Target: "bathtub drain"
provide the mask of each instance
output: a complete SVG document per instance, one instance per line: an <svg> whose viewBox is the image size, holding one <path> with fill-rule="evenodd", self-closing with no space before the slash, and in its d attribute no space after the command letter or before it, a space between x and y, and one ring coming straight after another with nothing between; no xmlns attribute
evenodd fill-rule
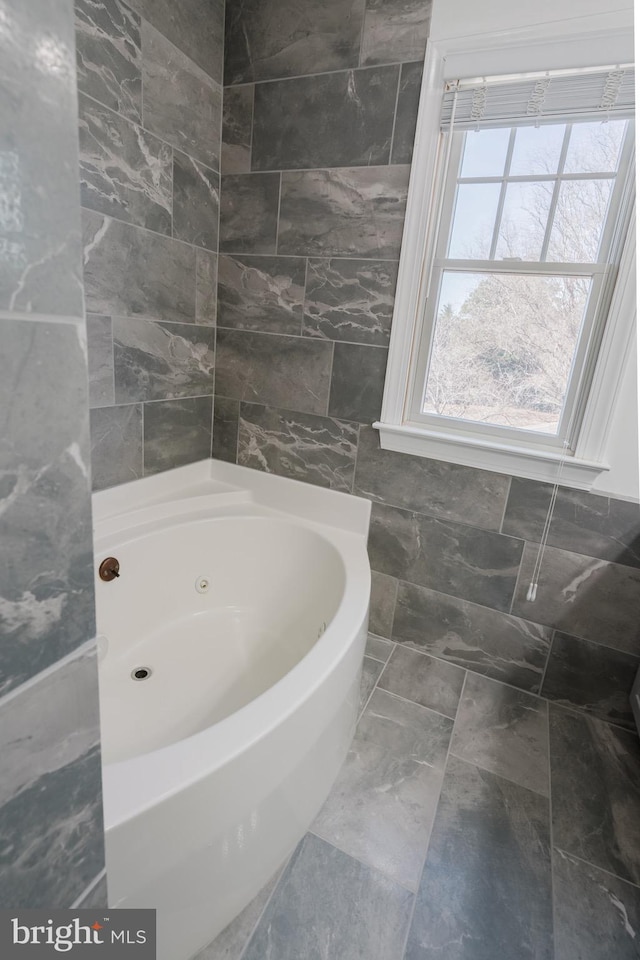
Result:
<svg viewBox="0 0 640 960"><path fill-rule="evenodd" d="M131 672L131 676L133 680L139 681L144 680L150 677L152 673L151 668L147 667L138 667Z"/></svg>

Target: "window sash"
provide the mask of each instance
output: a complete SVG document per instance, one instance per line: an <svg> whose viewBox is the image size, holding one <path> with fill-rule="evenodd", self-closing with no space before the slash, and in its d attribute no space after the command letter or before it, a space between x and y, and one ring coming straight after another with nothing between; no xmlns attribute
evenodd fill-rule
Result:
<svg viewBox="0 0 640 960"><path fill-rule="evenodd" d="M440 134L444 141L449 140L448 148L440 150L441 166L438 181L444 194L434 246L434 254L421 306L416 348L416 362L412 364L404 420L414 425L468 436L472 435L528 447L575 451L606 317L606 312L617 273L617 266L632 204L622 205L622 199L628 194L634 153L633 142L633 126L631 122L622 149L619 166L601 239L598 263L559 263L554 261L470 260L450 259L445 256L453 223L453 210L464 141L464 131ZM528 274L536 276L573 276L591 279L592 284L581 331L575 350L558 430L555 436L534 431L423 413L442 274L446 271ZM497 209L495 229L499 229L501 210ZM509 178L498 177L496 183ZM486 183L487 178L474 178ZM549 241L545 236L545 250Z"/></svg>

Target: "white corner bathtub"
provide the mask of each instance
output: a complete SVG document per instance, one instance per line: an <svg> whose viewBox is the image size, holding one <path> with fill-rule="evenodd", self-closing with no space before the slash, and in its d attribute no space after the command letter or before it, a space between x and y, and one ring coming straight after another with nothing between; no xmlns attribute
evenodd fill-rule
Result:
<svg viewBox="0 0 640 960"><path fill-rule="evenodd" d="M186 960L211 940L243 909L295 847L321 806L346 755L355 728L360 674L367 628L370 574L366 551L370 502L216 461L208 460L93 495L97 567L109 555L120 561L120 577L108 583L96 578L107 875L110 907L152 907L158 910L158 960ZM139 668L150 671L144 681L132 678Z"/></svg>

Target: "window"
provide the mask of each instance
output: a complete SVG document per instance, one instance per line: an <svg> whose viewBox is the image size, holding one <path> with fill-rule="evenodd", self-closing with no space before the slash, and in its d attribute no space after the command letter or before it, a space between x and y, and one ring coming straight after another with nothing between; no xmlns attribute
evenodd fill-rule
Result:
<svg viewBox="0 0 640 960"><path fill-rule="evenodd" d="M424 183L421 214L423 235L419 259L407 228L403 248L405 283L408 259L414 278L412 294L397 306L380 430L382 446L539 479L554 479L563 462L563 482L588 489L603 468L602 451L606 420L602 406L611 402L634 317L633 264L633 67L617 65L447 82L431 112L438 110L440 131L431 190ZM413 298L411 322L397 314ZM419 192L415 157L411 180L414 197ZM410 193L408 220L417 216Z"/></svg>

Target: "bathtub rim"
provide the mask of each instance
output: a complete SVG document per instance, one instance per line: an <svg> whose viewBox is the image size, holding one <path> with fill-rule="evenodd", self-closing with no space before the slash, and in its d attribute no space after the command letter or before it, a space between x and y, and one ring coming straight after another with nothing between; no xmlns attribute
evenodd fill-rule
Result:
<svg viewBox="0 0 640 960"><path fill-rule="evenodd" d="M314 516L322 515L325 505L317 494L332 494L348 501L359 501L348 530L266 505L256 498L256 490L237 485L232 489L201 490L193 496L180 497L175 475L166 486L176 499L165 497L141 509L139 496L127 500L130 510L97 513L96 545L108 537L147 527L152 517L154 525L178 516L187 521L202 513L224 516L263 516L310 528L330 542L340 555L345 571L345 588L333 619L324 634L291 670L253 700L217 723L177 742L137 756L103 765L104 817L107 831L141 814L218 769L232 762L283 724L318 690L346 656L368 616L371 577L366 547L370 501L312 487L315 501ZM329 507L329 515L334 518L336 500ZM138 486L135 494L144 494L139 481L134 481ZM345 505L338 503L338 519ZM284 502L278 495L267 499ZM245 468L237 468L247 473L257 474Z"/></svg>

